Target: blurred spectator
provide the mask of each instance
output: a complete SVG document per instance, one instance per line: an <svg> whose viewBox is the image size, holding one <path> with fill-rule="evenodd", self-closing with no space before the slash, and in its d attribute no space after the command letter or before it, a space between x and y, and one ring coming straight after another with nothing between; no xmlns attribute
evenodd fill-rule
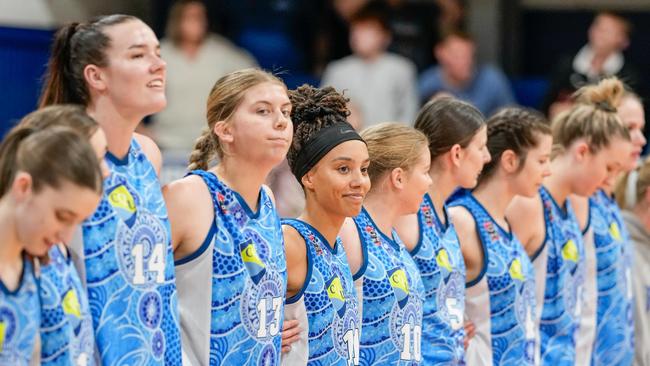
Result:
<svg viewBox="0 0 650 366"><path fill-rule="evenodd" d="M571 95L578 89L586 84L598 82L601 78L615 75L643 96L641 77L634 67L627 62L622 52L628 47L631 25L626 19L619 15L611 12L602 12L597 14L588 31L588 44L582 47L575 56L564 57L557 65L551 77L551 84L542 108L550 117L571 106Z"/></svg>
<svg viewBox="0 0 650 366"><path fill-rule="evenodd" d="M320 76L327 65L331 61L345 57L352 53L349 43L349 22L353 15L355 14L368 3L368 0L326 0L319 20L318 30L315 37L314 45L314 62L313 69L314 73Z"/></svg>
<svg viewBox="0 0 650 366"><path fill-rule="evenodd" d="M256 62L248 53L236 47L224 37L208 33L208 25L205 5L200 0L185 0L175 3L171 9L165 38L161 43L161 54L167 65L166 91L168 103L167 108L155 116L151 128L155 138L163 150L189 152L193 147L195 139L200 135L202 129L206 126L206 103L208 94L218 78L234 70L255 66Z"/></svg>
<svg viewBox="0 0 650 366"><path fill-rule="evenodd" d="M476 66L474 57L475 53L475 45L473 39L465 33L458 31L446 33L434 49L434 53L440 65L431 67L422 73L419 80L419 95L423 103L438 93L443 92L450 94L457 98L468 102L474 105L487 117L500 108L514 103L514 98L508 80L500 70L491 66Z"/></svg>
<svg viewBox="0 0 650 366"><path fill-rule="evenodd" d="M445 34L454 30L465 30L465 18L466 12L464 0L435 0L440 10L440 17L438 21L438 29L441 34Z"/></svg>
<svg viewBox="0 0 650 366"><path fill-rule="evenodd" d="M388 14L390 14L389 23L392 35L392 41L389 47L389 51L399 54L409 59L414 62L418 70L421 71L435 62L431 51L435 43L439 36L438 32L439 28L439 10L436 2L416 2L405 0L386 0L387 10Z"/></svg>
<svg viewBox="0 0 650 366"><path fill-rule="evenodd" d="M416 73L415 65L404 57L386 52L392 36L386 20L386 14L371 3L352 17L350 25L350 46L354 54L329 64L324 73L321 85L325 86L330 85L344 92L346 96L359 107L363 121L364 127L390 120L412 124L417 110Z"/></svg>

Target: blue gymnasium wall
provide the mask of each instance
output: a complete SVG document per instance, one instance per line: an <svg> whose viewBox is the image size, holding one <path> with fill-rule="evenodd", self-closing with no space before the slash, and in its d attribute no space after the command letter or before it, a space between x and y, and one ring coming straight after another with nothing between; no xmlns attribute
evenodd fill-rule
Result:
<svg viewBox="0 0 650 366"><path fill-rule="evenodd" d="M50 45L54 31L6 27L0 27L0 137L26 114L35 109L42 84L42 78L45 71Z"/></svg>

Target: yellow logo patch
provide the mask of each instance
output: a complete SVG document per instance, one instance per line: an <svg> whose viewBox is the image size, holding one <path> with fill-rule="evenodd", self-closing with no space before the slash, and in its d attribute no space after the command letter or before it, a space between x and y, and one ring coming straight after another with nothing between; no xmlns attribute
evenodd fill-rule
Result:
<svg viewBox="0 0 650 366"><path fill-rule="evenodd" d="M448 272L450 272L454 269L450 262L448 253L445 249L441 249L438 253L436 257L436 261L439 267L445 268Z"/></svg>
<svg viewBox="0 0 650 366"><path fill-rule="evenodd" d="M70 289L66 294L63 299L62 304L63 310L65 314L72 315L78 318L81 318L81 312L79 300L76 292L74 289Z"/></svg>
<svg viewBox="0 0 650 366"><path fill-rule="evenodd" d="M337 299L341 301L345 301L345 298L343 290L341 281L339 277L334 277L328 287L327 291L329 299Z"/></svg>
<svg viewBox="0 0 650 366"><path fill-rule="evenodd" d="M241 250L241 255L244 262L253 263L259 265L257 266L265 267L264 263L261 261L258 255L255 246L251 243L247 245Z"/></svg>
<svg viewBox="0 0 650 366"><path fill-rule="evenodd" d="M619 228L616 222L612 222L612 223L609 228L609 232L613 239L617 241L619 241L621 240L621 236Z"/></svg>
<svg viewBox="0 0 650 366"><path fill-rule="evenodd" d="M0 322L0 352L2 352L5 339L6 331L6 326L7 326L4 322Z"/></svg>
<svg viewBox="0 0 650 366"><path fill-rule="evenodd" d="M520 281L524 281L525 277L523 273L522 266L520 260L516 257L511 264L509 269L509 273L512 279L515 279Z"/></svg>
<svg viewBox="0 0 650 366"><path fill-rule="evenodd" d="M562 256L564 260L569 260L575 262L573 263L577 263L579 259L579 255L577 247L572 239L570 239L570 240L566 242L562 249Z"/></svg>
<svg viewBox="0 0 650 366"><path fill-rule="evenodd" d="M401 289L405 294L409 294L408 282L407 277L403 269L398 269L389 277L389 281L392 287L395 288Z"/></svg>
<svg viewBox="0 0 650 366"><path fill-rule="evenodd" d="M109 195L109 200L110 204L114 207L120 208L130 213L136 213L136 208L134 198L125 186L121 185L113 190Z"/></svg>

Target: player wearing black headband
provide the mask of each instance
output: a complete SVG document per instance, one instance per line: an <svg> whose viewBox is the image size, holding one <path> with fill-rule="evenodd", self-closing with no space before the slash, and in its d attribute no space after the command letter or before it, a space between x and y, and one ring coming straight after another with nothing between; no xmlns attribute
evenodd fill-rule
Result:
<svg viewBox="0 0 650 366"><path fill-rule="evenodd" d="M320 89L305 85L289 93L293 108L291 116L294 123L294 137L287 158L291 170L303 187L306 201L305 211L296 219L283 219L283 231L286 251L288 280L285 319L298 321L303 331L287 353L283 354L282 363L288 365L306 364L317 359L322 365L359 365L360 309L345 251L337 235L345 219L359 214L363 200L370 187L368 172L369 159L368 150L363 140L346 120L349 113L346 107L347 100L332 87Z"/></svg>

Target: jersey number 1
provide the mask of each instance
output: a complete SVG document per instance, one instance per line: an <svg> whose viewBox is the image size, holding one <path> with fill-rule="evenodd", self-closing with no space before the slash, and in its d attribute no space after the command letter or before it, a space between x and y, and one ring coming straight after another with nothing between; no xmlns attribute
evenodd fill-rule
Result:
<svg viewBox="0 0 650 366"><path fill-rule="evenodd" d="M351 366L355 365L359 365L359 360L360 338L360 333L358 328L350 329L344 334L343 339L347 346L348 354L348 365Z"/></svg>

